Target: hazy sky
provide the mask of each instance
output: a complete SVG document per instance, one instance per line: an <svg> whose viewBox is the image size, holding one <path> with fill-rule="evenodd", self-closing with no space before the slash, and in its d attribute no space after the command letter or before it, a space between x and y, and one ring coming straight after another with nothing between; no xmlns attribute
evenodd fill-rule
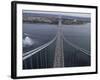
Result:
<svg viewBox="0 0 100 80"><path fill-rule="evenodd" d="M81 13L69 12L52 12L42 11L44 12L40 11L34 11L24 10L23 13L35 13L46 14L50 14L61 15L72 16L85 17L90 17L91 15L92 14L86 13Z"/></svg>

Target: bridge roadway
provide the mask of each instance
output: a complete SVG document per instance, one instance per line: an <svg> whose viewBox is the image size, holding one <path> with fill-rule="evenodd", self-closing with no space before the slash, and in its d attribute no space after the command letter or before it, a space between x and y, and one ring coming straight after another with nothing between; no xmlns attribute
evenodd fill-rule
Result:
<svg viewBox="0 0 100 80"><path fill-rule="evenodd" d="M58 30L57 35L56 46L55 50L54 63L53 67L64 67L64 57L63 46L63 42L62 33L61 20L59 20Z"/></svg>

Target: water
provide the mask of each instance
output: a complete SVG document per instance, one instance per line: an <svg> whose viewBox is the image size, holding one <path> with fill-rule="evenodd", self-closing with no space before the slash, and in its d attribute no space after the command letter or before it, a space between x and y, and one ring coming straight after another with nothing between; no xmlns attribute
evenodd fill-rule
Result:
<svg viewBox="0 0 100 80"><path fill-rule="evenodd" d="M36 48L48 42L54 38L57 32L57 25L43 24L32 24L24 23L23 26L23 33L29 34L27 36L33 40L34 42L34 44L33 45L29 47L30 46L26 47L23 47L23 53L27 52ZM65 38L74 44L80 47L85 49L86 50L90 51L90 23L86 23L88 24L76 25L63 25L62 27ZM55 50L55 46L56 42L50 46L51 48L46 49L40 52L35 55L32 56L34 57L30 57L26 62L25 64L25 60L24 63L24 69L30 69L45 68L49 68L53 67L54 56ZM90 56L86 56L86 54L84 54L81 52L75 49L64 42L64 57L65 67L82 66L89 66L90 64ZM48 61L47 62L47 64L44 63L44 61ZM45 60L45 56L44 55L46 55L47 59ZM23 35L23 40L25 37L25 35ZM31 64L32 62L33 60L33 64ZM25 65L27 65L27 67L25 67ZM35 58L38 57L39 59ZM40 57L37 56L39 56L40 54ZM41 55L42 53L43 55ZM41 57L41 61L40 59ZM42 64L41 62L42 60ZM34 67L31 67L32 66Z"/></svg>
<svg viewBox="0 0 100 80"><path fill-rule="evenodd" d="M71 42L72 43L78 46L79 47L80 47L88 51L90 52L87 54L90 54L91 56L90 51L90 23L82 25L64 25L63 28L65 38ZM65 42L64 43L64 57L65 65L64 63L65 67L70 67L85 66L90 66L91 64L91 60L90 62L91 57L90 56L80 51L69 45Z"/></svg>
<svg viewBox="0 0 100 80"><path fill-rule="evenodd" d="M64 35L66 38L66 39L75 44L89 51L90 51L90 23L86 23L88 24L78 25L64 25L63 27Z"/></svg>
<svg viewBox="0 0 100 80"><path fill-rule="evenodd" d="M26 52L34 49L48 42L54 38L56 34L57 30L57 25L53 25L41 24L30 24L24 23L23 26L23 33L27 33L30 38L32 38L33 41L34 39L35 44L27 48L28 47L24 48L26 47L23 48L23 52ZM24 34L23 37L24 39Z"/></svg>

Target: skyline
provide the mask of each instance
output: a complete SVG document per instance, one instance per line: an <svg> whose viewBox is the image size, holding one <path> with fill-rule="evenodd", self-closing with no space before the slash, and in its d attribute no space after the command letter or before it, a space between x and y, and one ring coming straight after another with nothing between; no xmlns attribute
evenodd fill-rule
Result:
<svg viewBox="0 0 100 80"><path fill-rule="evenodd" d="M52 15L56 15L69 16L81 17L86 18L90 18L91 16L91 14L89 13L83 13L71 12L58 12L46 11L37 11L27 10L23 10L23 13L28 13L41 14Z"/></svg>

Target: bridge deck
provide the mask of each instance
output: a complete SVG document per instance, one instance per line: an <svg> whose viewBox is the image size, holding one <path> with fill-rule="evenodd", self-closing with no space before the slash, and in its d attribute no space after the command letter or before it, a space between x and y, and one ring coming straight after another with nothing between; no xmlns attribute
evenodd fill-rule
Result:
<svg viewBox="0 0 100 80"><path fill-rule="evenodd" d="M55 54L54 64L53 67L64 67L64 59L63 46L63 42L62 35L62 31L61 27L58 27L57 39L56 43Z"/></svg>

